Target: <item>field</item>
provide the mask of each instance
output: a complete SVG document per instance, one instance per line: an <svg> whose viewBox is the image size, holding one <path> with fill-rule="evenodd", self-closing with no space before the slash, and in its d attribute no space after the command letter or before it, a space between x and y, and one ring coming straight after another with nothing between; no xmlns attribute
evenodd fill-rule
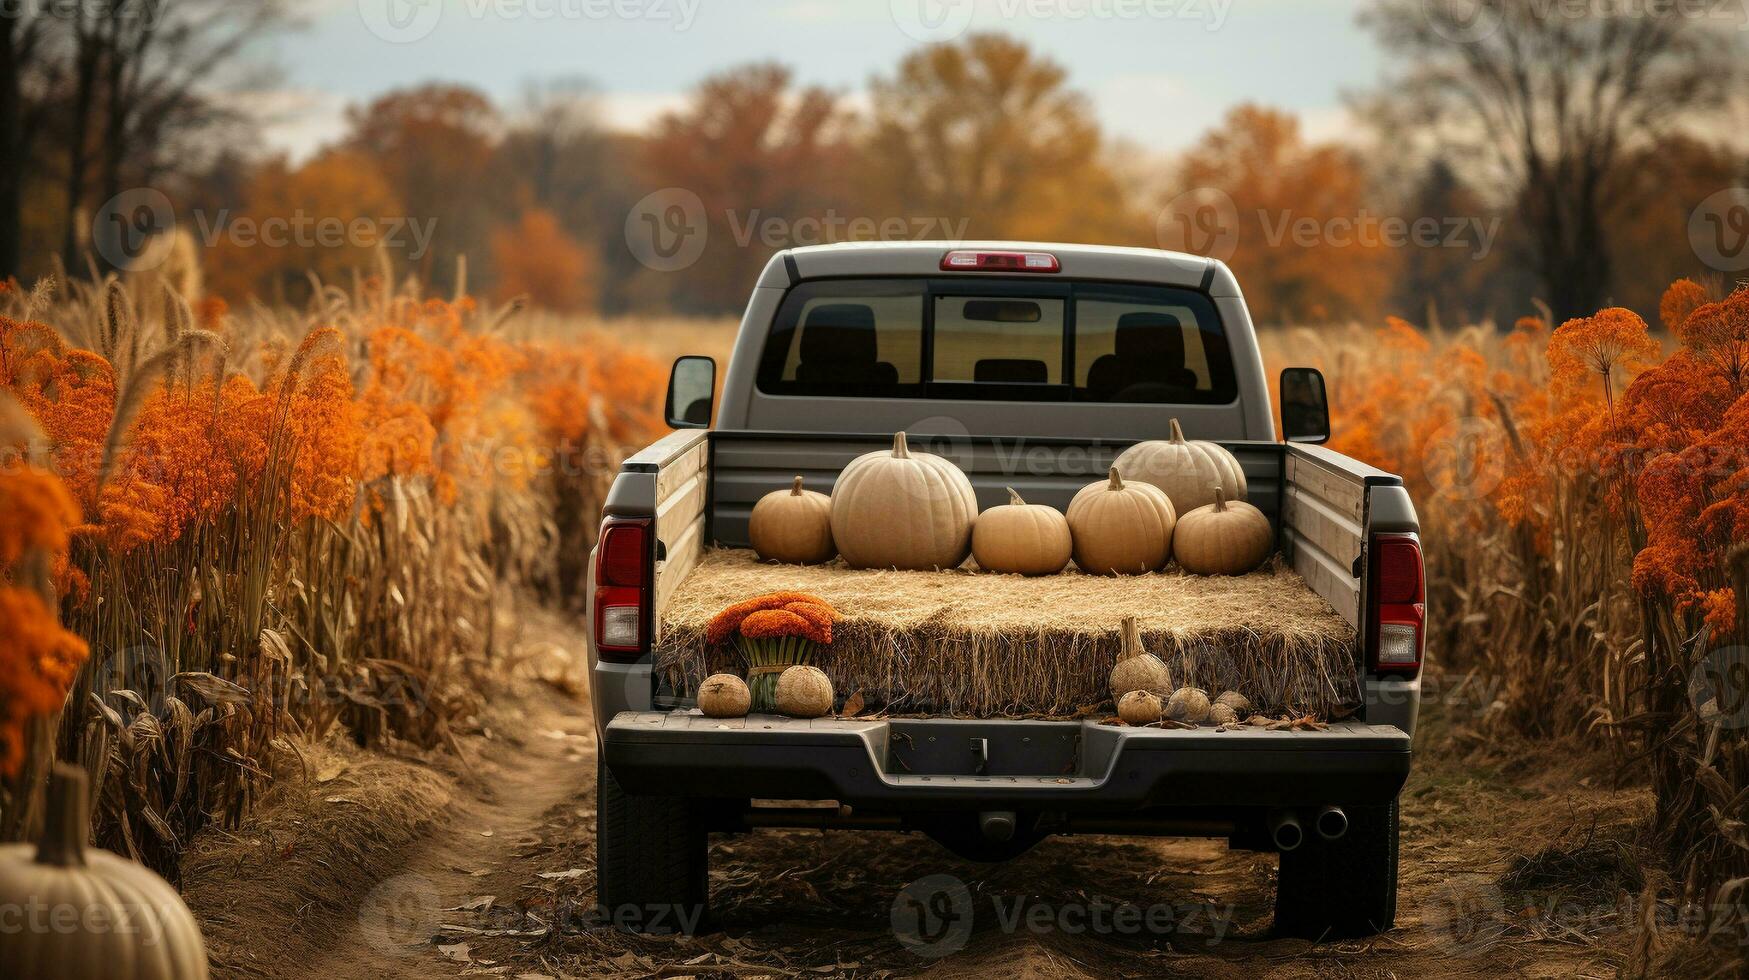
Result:
<svg viewBox="0 0 1749 980"><path fill-rule="evenodd" d="M607 479L619 457L657 435L667 361L682 351L727 356L733 323L646 318L586 323L456 295L438 299L385 273L319 289L308 307L231 310L195 295L122 280L0 294L0 602L13 626L0 646L0 838L19 839L40 819L40 787L52 759L82 764L95 787L94 839L179 882L202 921L224 976L429 976L444 970L545 975L906 975L930 965L894 939L889 910L907 884L935 872L957 876L980 902L977 930L933 974L1103 975L1177 968L1197 973L1700 973L1729 970L1741 958L1749 761L1742 701L1749 565L1749 294L1675 283L1656 326L1616 308L1558 325L1530 317L1509 328L1422 329L1407 323L1269 330L1269 365L1314 364L1329 377L1338 449L1404 475L1421 509L1431 589L1430 717L1405 805L1401 931L1362 944L1313 946L1267 939L1270 861L1200 844L1059 840L997 870L958 863L921 839L881 838L855 847L798 832L719 842L713 869L724 929L689 941L627 939L591 919L594 750L577 642L576 593ZM1121 904L1169 909L1200 924L1146 937L1002 926L1014 899L1059 912Z"/></svg>

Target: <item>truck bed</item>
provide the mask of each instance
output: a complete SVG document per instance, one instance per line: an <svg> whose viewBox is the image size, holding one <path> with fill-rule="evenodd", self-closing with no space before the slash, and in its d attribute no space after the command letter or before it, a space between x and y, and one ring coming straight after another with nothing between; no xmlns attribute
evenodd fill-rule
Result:
<svg viewBox="0 0 1749 980"><path fill-rule="evenodd" d="M606 507L610 514L648 517L651 499L659 543L654 592L657 660L674 622L665 613L708 549L747 547L747 522L754 502L800 473L810 488L828 492L842 467L860 454L891 444L890 432L853 435L697 430L676 432L628 460ZM1315 446L1254 442L1222 442L1241 461L1249 487L1248 499L1262 510L1276 528L1283 564L1326 604L1330 615L1358 631L1363 581L1361 558L1371 492L1377 487L1401 487L1399 478ZM981 508L1007 501L1005 487L1013 487L1030 501L1065 508L1076 490L1100 477L1131 442L932 434L921 422L912 436L912 447L946 456L968 473ZM684 676L665 677L657 670L657 707L679 707L688 701ZM1351 632L1346 651L1350 677L1359 674L1359 647Z"/></svg>
<svg viewBox="0 0 1749 980"><path fill-rule="evenodd" d="M1165 659L1175 684L1243 693L1260 711L1332 718L1351 714L1361 695L1353 659L1355 630L1279 560L1243 576L1197 576L1173 570L1142 576L1095 576L1071 570L1048 576L993 575L977 571L974 563L955 571L857 570L838 562L809 566L762 563L750 549L713 548L707 552L663 607L653 665L675 694L689 695L710 672L742 670L739 652L707 642L708 621L724 607L768 591L803 591L825 597L840 613L832 645L821 650L817 662L832 678L841 698L856 693L868 711L940 716L1066 718L1084 716L1108 702L1107 680L1119 651L1118 625L1124 616L1136 615L1144 647Z"/></svg>

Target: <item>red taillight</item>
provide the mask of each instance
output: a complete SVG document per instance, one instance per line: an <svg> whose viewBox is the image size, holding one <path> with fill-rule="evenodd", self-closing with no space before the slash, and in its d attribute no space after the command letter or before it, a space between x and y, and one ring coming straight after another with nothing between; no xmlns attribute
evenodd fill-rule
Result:
<svg viewBox="0 0 1749 980"><path fill-rule="evenodd" d="M1055 273L1061 270L1056 255L1041 252L956 250L946 253L940 265L941 271L973 271Z"/></svg>
<svg viewBox="0 0 1749 980"><path fill-rule="evenodd" d="M1372 618L1369 641L1372 664L1377 672L1415 675L1421 667L1424 642L1425 590L1422 556L1418 540L1412 535L1388 534L1373 537L1370 564Z"/></svg>
<svg viewBox="0 0 1749 980"><path fill-rule="evenodd" d="M605 660L620 662L634 661L643 655L648 634L650 566L650 521L608 519L604 524L598 544L593 611L593 625L598 653Z"/></svg>

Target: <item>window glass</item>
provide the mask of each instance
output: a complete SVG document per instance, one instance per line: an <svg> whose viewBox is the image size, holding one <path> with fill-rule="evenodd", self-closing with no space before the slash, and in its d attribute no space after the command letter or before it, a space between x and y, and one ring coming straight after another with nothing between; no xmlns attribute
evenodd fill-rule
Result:
<svg viewBox="0 0 1749 980"><path fill-rule="evenodd" d="M938 382L983 383L1061 383L1064 337L1063 322L1065 303L1061 298L937 296L934 308L933 380Z"/></svg>
<svg viewBox="0 0 1749 980"><path fill-rule="evenodd" d="M1202 295L1181 290L1093 291L1077 292L1075 311L1075 382L1077 399L1086 401L1168 403L1219 403L1230 401L1236 391L1230 354L1210 301Z"/></svg>
<svg viewBox="0 0 1749 980"><path fill-rule="evenodd" d="M761 389L780 393L885 396L922 393L908 390L919 386L922 378L924 284L916 281L844 281L805 283L793 289L781 307L762 360L759 381Z"/></svg>

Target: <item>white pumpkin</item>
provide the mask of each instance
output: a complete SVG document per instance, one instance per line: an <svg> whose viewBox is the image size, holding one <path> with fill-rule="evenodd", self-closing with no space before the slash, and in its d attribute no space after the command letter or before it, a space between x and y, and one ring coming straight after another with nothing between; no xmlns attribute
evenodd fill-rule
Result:
<svg viewBox="0 0 1749 980"><path fill-rule="evenodd" d="M749 524L750 541L760 558L770 561L809 564L828 561L836 555L830 524L830 499L827 495L804 489L802 476L796 475L790 488L766 494L754 505Z"/></svg>
<svg viewBox="0 0 1749 980"><path fill-rule="evenodd" d="M1229 500L1244 500L1248 489L1242 468L1232 453L1212 442L1186 440L1178 420L1173 418L1169 424L1171 437L1167 440L1152 440L1136 444L1118 456L1113 465L1127 481L1146 483L1164 491L1171 500L1178 515L1214 502L1214 488L1219 487Z"/></svg>
<svg viewBox="0 0 1749 980"><path fill-rule="evenodd" d="M931 454L910 452L904 432L898 432L891 450L880 450L855 458L841 473L831 495L830 526L839 554L852 568L893 568L911 570L950 569L960 565L970 552L973 525L978 509L970 481L952 462Z"/></svg>
<svg viewBox="0 0 1749 980"><path fill-rule="evenodd" d="M0 973L7 977L82 980L207 980L208 964L198 925L173 887L146 867L103 850L85 848L89 819L85 772L75 766L56 765L49 789L45 826L37 844L0 845L0 902L36 902L58 917L70 911L86 926L69 931L52 928L0 928Z"/></svg>
<svg viewBox="0 0 1749 980"><path fill-rule="evenodd" d="M980 567L988 571L1036 576L1053 574L1062 570L1072 557L1072 540L1069 525L1063 514L1049 506L1029 504L1012 488L1008 488L1010 503L990 508L978 516L974 524L972 542L972 553Z"/></svg>

